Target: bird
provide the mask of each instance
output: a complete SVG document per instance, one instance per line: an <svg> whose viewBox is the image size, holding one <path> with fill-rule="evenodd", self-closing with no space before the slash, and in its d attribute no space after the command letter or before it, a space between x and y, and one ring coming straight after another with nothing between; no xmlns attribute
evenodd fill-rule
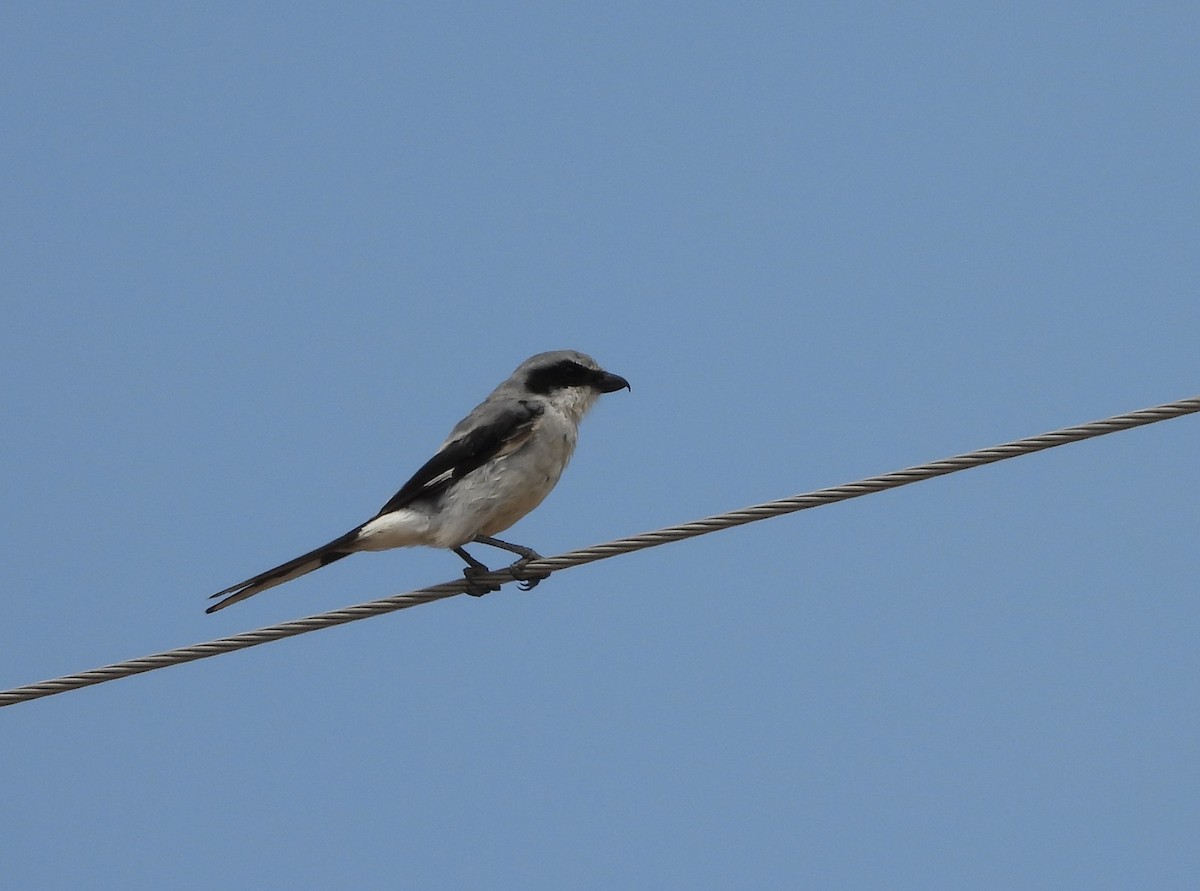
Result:
<svg viewBox="0 0 1200 891"><path fill-rule="evenodd" d="M632 389L625 377L605 371L589 356L571 349L539 353L525 360L481 403L457 423L436 453L368 520L322 546L211 595L210 599L222 598L205 611L214 612L358 552L424 545L452 550L466 562L467 593L479 595L498 589L475 580L489 569L467 552L463 546L473 542L507 550L520 558L510 567L526 591L546 576L522 573L523 565L540 557L533 549L494 538L541 504L558 482L576 447L580 422L601 394Z"/></svg>

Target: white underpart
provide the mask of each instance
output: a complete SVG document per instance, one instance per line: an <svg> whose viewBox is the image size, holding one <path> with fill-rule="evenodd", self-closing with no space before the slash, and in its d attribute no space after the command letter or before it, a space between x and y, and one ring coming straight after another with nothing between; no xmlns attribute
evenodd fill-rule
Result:
<svg viewBox="0 0 1200 891"><path fill-rule="evenodd" d="M545 410L527 441L512 453L494 459L452 484L436 502L403 508L367 522L360 531L355 546L363 551L415 546L451 548L466 544L478 535L492 536L504 531L539 505L556 485L576 448L578 424L599 394L589 388L574 388L554 393L543 401Z"/></svg>

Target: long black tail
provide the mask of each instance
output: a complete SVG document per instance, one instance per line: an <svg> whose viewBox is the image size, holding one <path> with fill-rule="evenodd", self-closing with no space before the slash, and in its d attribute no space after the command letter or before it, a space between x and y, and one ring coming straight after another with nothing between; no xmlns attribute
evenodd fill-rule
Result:
<svg viewBox="0 0 1200 891"><path fill-rule="evenodd" d="M356 529L314 550L214 594L210 599L226 597L207 609L205 613L212 613L273 587L301 576L334 562L355 552L353 544L360 529Z"/></svg>

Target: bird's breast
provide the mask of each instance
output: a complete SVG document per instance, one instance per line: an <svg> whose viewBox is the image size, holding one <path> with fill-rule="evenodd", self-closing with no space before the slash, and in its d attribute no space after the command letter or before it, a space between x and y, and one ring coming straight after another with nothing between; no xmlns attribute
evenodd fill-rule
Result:
<svg viewBox="0 0 1200 891"><path fill-rule="evenodd" d="M491 474L494 492L491 498L486 521L479 532L485 535L493 535L508 528L542 503L558 482L573 453L576 439L573 425L561 425L547 424L520 449L497 462Z"/></svg>

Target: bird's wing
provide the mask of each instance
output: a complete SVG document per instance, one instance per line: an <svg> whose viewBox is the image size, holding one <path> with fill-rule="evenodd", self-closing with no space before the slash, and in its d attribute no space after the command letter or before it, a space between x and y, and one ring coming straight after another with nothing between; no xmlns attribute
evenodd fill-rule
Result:
<svg viewBox="0 0 1200 891"><path fill-rule="evenodd" d="M380 510L377 517L407 506L419 498L437 493L452 482L478 468L488 461L511 453L524 444L533 433L537 421L545 411L541 405L523 399L513 401L503 407L493 408L474 420L465 431L449 440Z"/></svg>

